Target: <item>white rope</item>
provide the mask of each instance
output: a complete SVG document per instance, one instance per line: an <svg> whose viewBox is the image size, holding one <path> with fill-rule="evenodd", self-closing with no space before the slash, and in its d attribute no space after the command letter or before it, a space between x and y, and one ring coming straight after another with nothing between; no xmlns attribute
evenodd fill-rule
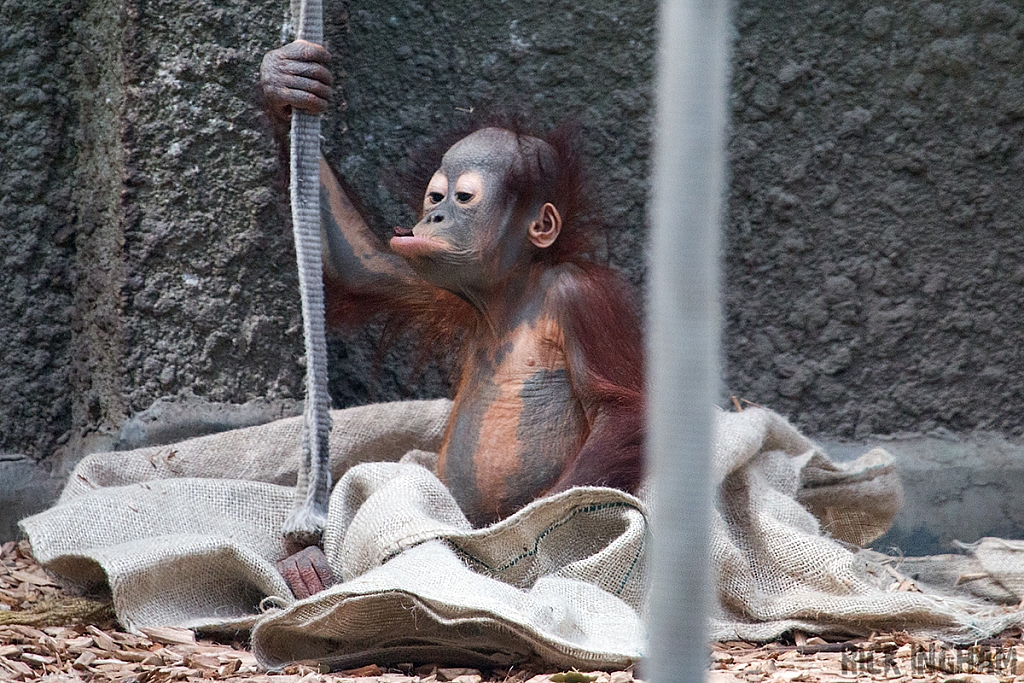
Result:
<svg viewBox="0 0 1024 683"><path fill-rule="evenodd" d="M290 181L292 216L304 326L306 369L306 386L305 417L294 508L281 530L288 539L307 546L319 543L326 520L331 478L328 462L328 442L331 420L329 415L330 399L327 388L327 369L320 231L319 159L320 117L293 110L291 126ZM322 0L302 0L298 21L297 38L319 44L323 44ZM296 1L292 0L293 24Z"/></svg>

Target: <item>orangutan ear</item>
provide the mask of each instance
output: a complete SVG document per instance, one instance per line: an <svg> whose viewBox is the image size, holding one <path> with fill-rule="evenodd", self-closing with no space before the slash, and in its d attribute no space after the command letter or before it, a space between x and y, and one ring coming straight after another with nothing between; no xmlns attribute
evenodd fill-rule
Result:
<svg viewBox="0 0 1024 683"><path fill-rule="evenodd" d="M562 219L556 207L550 203L545 203L540 210L538 218L529 225L528 235L532 244L539 248L548 248L553 244L559 235L562 227Z"/></svg>

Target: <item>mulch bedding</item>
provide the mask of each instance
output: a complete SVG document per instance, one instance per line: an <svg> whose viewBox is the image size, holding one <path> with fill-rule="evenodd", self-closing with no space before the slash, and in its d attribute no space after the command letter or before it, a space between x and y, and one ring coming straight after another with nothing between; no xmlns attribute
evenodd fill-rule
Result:
<svg viewBox="0 0 1024 683"><path fill-rule="evenodd" d="M527 667L498 671L407 665L384 669L375 665L341 672L323 672L316 662L297 663L276 674L262 670L243 642L220 642L196 638L192 631L172 628L145 629L142 635L128 634L118 627L107 595L76 595L46 573L32 557L27 541L0 545L0 681L80 681L88 683L163 683L173 681L259 681L263 683L499 683L633 683L633 671L600 672L544 671ZM903 633L873 634L870 638L833 642L795 632L788 643L757 644L744 642L713 643L707 679L712 683L770 683L852 681L919 681L941 683L1024 683L1024 647L1018 632L963 648L910 637Z"/></svg>

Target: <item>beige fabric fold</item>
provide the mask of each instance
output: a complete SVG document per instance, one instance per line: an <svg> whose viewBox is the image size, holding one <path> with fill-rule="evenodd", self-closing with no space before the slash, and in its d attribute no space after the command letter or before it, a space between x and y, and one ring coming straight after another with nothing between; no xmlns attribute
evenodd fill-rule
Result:
<svg viewBox="0 0 1024 683"><path fill-rule="evenodd" d="M285 553L279 529L291 506L301 424L296 418L165 446L89 456L80 463L55 507L21 522L39 561L74 582L109 581L119 619L129 629L159 625L214 630L252 629L252 645L259 660L271 668L299 659L317 659L339 667L371 662L432 661L497 666L530 659L561 667L620 668L644 655L649 500L607 488L578 488L534 502L508 519L484 529L473 529L432 469L450 408L448 400L373 405L332 412L331 469L337 483L332 493L323 548L341 583L306 600L295 601L273 566ZM886 531L902 497L891 456L876 449L853 463L836 464L778 414L758 408L718 416L714 467L718 496L710 541L719 597L711 625L713 638L767 640L795 627L811 633L856 633L895 628L960 641L980 638L1022 621L1017 611L938 593L901 592L886 559L856 548Z"/></svg>

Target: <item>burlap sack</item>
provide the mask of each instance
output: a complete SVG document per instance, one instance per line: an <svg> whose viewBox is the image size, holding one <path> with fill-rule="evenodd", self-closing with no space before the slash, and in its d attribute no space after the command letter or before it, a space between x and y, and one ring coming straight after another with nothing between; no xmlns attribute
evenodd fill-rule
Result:
<svg viewBox="0 0 1024 683"><path fill-rule="evenodd" d="M862 634L872 631L901 630L957 642L970 642L1024 622L1021 612L935 591L915 592L893 568L899 563L851 545L871 541L887 529L903 495L890 455L877 449L850 463L834 464L811 442L775 412L755 408L739 413L721 413L718 418L715 460L718 494L712 536L719 600L711 631L716 639L767 640L794 628L811 633Z"/></svg>
<svg viewBox="0 0 1024 683"><path fill-rule="evenodd" d="M89 456L78 466L55 508L22 521L37 557L51 569L77 582L109 581L119 619L128 628L163 625L222 630L252 628L253 649L262 663L273 668L296 659L317 659L340 666L413 660L501 666L528 658L563 667L620 668L643 656L648 503L616 490L585 487L536 501L506 520L485 529L472 529L445 488L430 471L450 405L447 401L384 404L333 412L331 451L335 479L323 548L342 583L306 600L295 602L272 564L285 554L279 529L291 505L300 425L297 418L196 439L176 445ZM901 490L889 455L877 450L850 464L836 465L775 412L752 409L719 415L714 468L718 493L711 540L719 596L711 628L714 638L770 639L793 627L814 633L901 629L963 641L991 634L1021 621L1018 612L942 595L897 591L892 568L854 547L884 532L899 504Z"/></svg>

